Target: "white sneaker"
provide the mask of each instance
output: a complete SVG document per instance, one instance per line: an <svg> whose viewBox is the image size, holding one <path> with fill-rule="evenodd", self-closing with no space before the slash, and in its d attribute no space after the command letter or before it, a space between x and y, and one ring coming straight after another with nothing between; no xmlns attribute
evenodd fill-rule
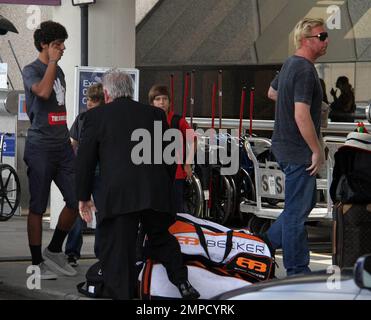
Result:
<svg viewBox="0 0 371 320"><path fill-rule="evenodd" d="M36 273L36 277L42 280L55 280L59 277L56 274L49 270L49 269L45 263L43 262L41 262L38 266L40 270L40 274Z"/></svg>
<svg viewBox="0 0 371 320"><path fill-rule="evenodd" d="M73 276L77 275L77 271L72 267L69 264L66 256L63 252L55 253L52 252L47 249L49 248L45 248L43 254L45 264L54 271L56 271L68 276Z"/></svg>

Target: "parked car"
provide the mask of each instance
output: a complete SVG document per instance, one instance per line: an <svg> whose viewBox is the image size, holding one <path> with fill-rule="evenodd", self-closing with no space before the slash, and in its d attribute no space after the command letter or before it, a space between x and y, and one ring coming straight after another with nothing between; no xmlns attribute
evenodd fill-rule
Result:
<svg viewBox="0 0 371 320"><path fill-rule="evenodd" d="M216 300L371 300L371 254L360 257L353 268L344 269L340 272L336 273L327 273L327 270L313 272L309 274L288 277L283 279L276 279L251 285L224 293L213 298Z"/></svg>

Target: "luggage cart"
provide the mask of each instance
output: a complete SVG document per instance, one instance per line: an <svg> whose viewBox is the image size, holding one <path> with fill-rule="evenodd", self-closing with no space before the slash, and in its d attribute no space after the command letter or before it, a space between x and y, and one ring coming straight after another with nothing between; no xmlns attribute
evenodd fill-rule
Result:
<svg viewBox="0 0 371 320"><path fill-rule="evenodd" d="M191 215L219 223L224 225L228 220L233 212L236 201L236 188L234 184L234 180L229 176L220 175L221 164L212 162L210 164L208 159L216 157L217 150L222 147L215 145L210 145L209 140L210 138L206 136L199 136L199 147L206 156L205 163L196 163L193 167L193 175L191 179L186 181L184 192L184 197L185 211ZM217 135L214 139L220 139Z"/></svg>
<svg viewBox="0 0 371 320"><path fill-rule="evenodd" d="M240 212L251 216L248 222L248 228L253 232L263 232L268 229L272 221L278 218L284 208L284 197L285 175L280 169L278 163L274 161L265 160L264 162L259 162L259 153L263 150L270 150L271 146L271 140L267 138L255 137L247 137L244 142L245 148L250 159L253 163L254 170L253 174L254 178L252 180L254 184L256 194L255 199L248 199L240 204ZM325 164L326 177L317 178L317 191L323 192L325 198L321 201L317 201L317 204L308 217L308 221L332 220L332 203L329 191L332 179L332 174L334 162L334 154L337 150L345 141L344 137L328 136L324 138L325 147L329 150Z"/></svg>

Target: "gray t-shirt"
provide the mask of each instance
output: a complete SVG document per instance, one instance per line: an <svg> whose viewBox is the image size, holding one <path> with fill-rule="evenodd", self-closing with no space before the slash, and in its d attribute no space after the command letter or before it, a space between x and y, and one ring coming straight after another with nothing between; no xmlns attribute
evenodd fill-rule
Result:
<svg viewBox="0 0 371 320"><path fill-rule="evenodd" d="M46 149L55 149L66 143L69 143L69 132L67 126L67 117L65 103L65 90L66 86L64 74L61 68L57 65L57 73L52 92L49 99L45 100L35 95L31 90L32 85L41 81L48 67L38 59L26 66L25 66L22 73L25 91L27 113L30 119L31 125L28 131L28 135L27 139L30 143L38 145Z"/></svg>
<svg viewBox="0 0 371 320"><path fill-rule="evenodd" d="M274 130L272 138L272 151L278 161L293 164L310 164L311 160L312 152L302 136L295 121L295 102L307 103L310 107L310 112L318 137L320 134L320 121L322 97L322 90L317 72L313 64L308 60L302 57L294 55L286 60L281 70L271 84L272 88L278 91L275 113L275 121Z"/></svg>

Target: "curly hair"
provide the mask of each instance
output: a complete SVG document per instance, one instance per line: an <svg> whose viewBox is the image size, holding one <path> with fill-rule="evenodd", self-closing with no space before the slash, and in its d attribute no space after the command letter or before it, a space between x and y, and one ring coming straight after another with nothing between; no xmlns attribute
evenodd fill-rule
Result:
<svg viewBox="0 0 371 320"><path fill-rule="evenodd" d="M64 26L56 22L49 20L50 21L45 21L40 24L39 28L35 30L34 35L34 42L35 46L40 53L42 50L41 44L49 44L53 41L58 40L65 40L69 37L68 36L67 32Z"/></svg>

